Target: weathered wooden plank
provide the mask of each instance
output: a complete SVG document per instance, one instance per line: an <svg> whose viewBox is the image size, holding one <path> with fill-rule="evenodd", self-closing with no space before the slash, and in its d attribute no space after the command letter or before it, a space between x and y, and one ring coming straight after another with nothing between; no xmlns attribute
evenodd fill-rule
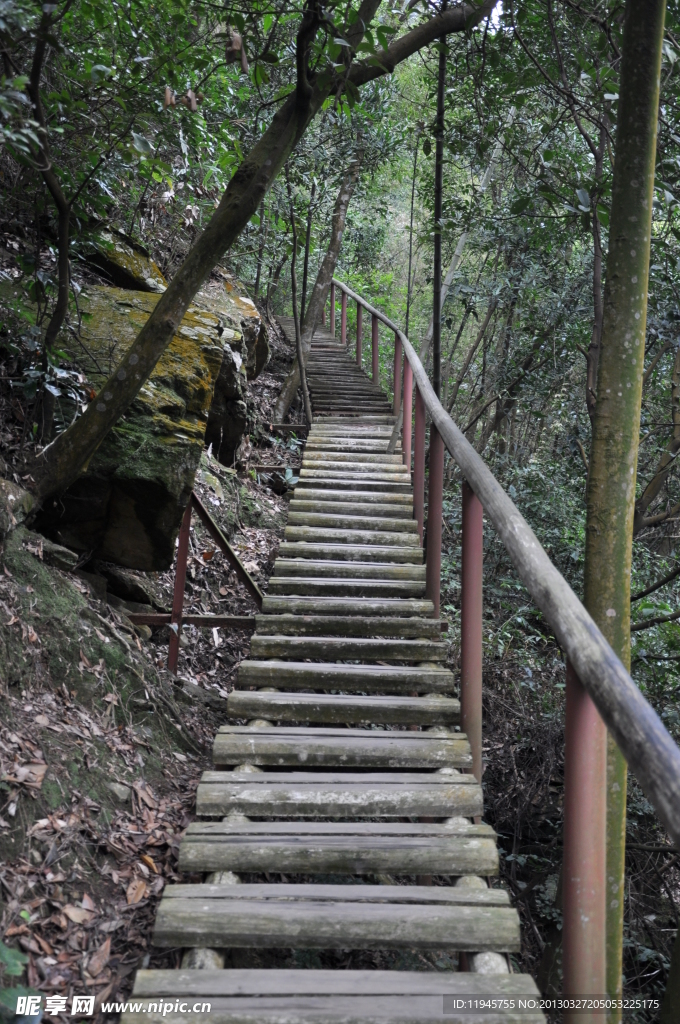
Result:
<svg viewBox="0 0 680 1024"><path fill-rule="evenodd" d="M394 563L369 561L361 562L352 560L348 565L348 560L298 559L279 557L276 561L274 571L275 576L289 575L297 577L308 576L316 578L327 576L342 577L356 580L360 579L425 580L426 570L425 564Z"/></svg>
<svg viewBox="0 0 680 1024"><path fill-rule="evenodd" d="M375 465L386 466L403 466L403 461L399 454L391 454L386 452L382 454L337 452L331 454L305 449L303 460L311 465L325 462L329 460L334 463L367 466Z"/></svg>
<svg viewBox="0 0 680 1024"><path fill-rule="evenodd" d="M282 899L224 899L206 894L194 898L170 895L167 887L157 913L153 941L159 947L190 946L266 948L285 947L289 948L432 949L519 951L520 946L519 923L516 911L510 907L457 905L452 903L362 903Z"/></svg>
<svg viewBox="0 0 680 1024"><path fill-rule="evenodd" d="M366 616L432 617L434 610L432 602L428 600L401 598L375 600L368 598L337 598L277 597L266 595L263 602L263 612L269 615L291 614L302 615L312 614L321 615Z"/></svg>
<svg viewBox="0 0 680 1024"><path fill-rule="evenodd" d="M448 766L471 771L472 761L467 737L459 733L444 737L415 732L405 741L398 732L375 733L370 730L343 730L340 735L333 735L334 730L309 729L296 735L292 729L245 729L241 732L220 730L216 735L213 746L213 761L215 765L239 765L245 763L271 767L340 767L386 769L393 768L416 769L421 768L430 769Z"/></svg>
<svg viewBox="0 0 680 1024"><path fill-rule="evenodd" d="M383 836L245 836L229 834L202 836L192 833L185 836L180 845L179 870L189 872L237 871L246 872L338 873L350 875L361 875L377 873L467 875L495 876L498 872L498 855L494 839L448 835L411 837Z"/></svg>
<svg viewBox="0 0 680 1024"><path fill-rule="evenodd" d="M325 661L344 660L416 662L427 661L442 662L446 660L447 648L445 644L426 639L401 640L397 639L320 637L274 636L263 636L254 634L251 641L251 655L255 658L289 658L293 659L310 658Z"/></svg>
<svg viewBox="0 0 680 1024"><path fill-rule="evenodd" d="M318 500L310 501L294 498L290 501L289 512L297 514L313 514L363 517L367 522L374 518L392 519L396 521L405 521L404 529L409 529L412 521L412 507L409 503L403 506L372 504L366 504L349 500L349 496L345 495L345 501L337 501L333 500L325 501Z"/></svg>
<svg viewBox="0 0 680 1024"><path fill-rule="evenodd" d="M474 777L466 775L449 776L403 773L390 776L368 773L355 776L350 773L284 773L264 772L253 774L234 772L205 772L197 791L197 813L202 816L221 817L233 810L252 816L355 818L422 816L441 818L459 815L467 817L482 816L482 792Z"/></svg>
<svg viewBox="0 0 680 1024"><path fill-rule="evenodd" d="M256 901L277 903L284 903L290 908L307 904L371 906L441 906L483 908L506 908L510 906L509 894L502 888L454 886L428 886L418 885L406 886L387 884L263 883L243 883L237 886L214 883L183 883L170 885L165 888L163 898L169 900L192 900L195 906L205 899L210 899L225 905Z"/></svg>
<svg viewBox="0 0 680 1024"><path fill-rule="evenodd" d="M455 688L455 681L452 673L444 667L356 665L300 662L276 660L258 660L254 659L241 662L238 671L238 685L242 687L251 686L276 686L294 690L337 690L371 693L387 691L394 693L409 693L416 691L423 693L451 693Z"/></svg>
<svg viewBox="0 0 680 1024"><path fill-rule="evenodd" d="M355 546L364 545L387 547L407 547L420 548L420 539L417 533L409 532L381 531L377 528L365 530L342 528L332 528L292 524L285 527L284 538L286 542L302 542L314 544L347 544Z"/></svg>
<svg viewBox="0 0 680 1024"><path fill-rule="evenodd" d="M359 597L418 597L425 594L425 580L400 581L354 580L344 580L331 577L327 579L299 578L283 576L270 578L269 589L270 594L307 596L314 595L338 595L348 597L352 595Z"/></svg>
<svg viewBox="0 0 680 1024"><path fill-rule="evenodd" d="M379 531L402 534L407 533L417 535L417 522L412 519L405 518L370 516L364 516L357 514L340 515L322 511L308 512L294 510L289 512L288 521L288 527L296 527L301 526L334 529Z"/></svg>
<svg viewBox="0 0 680 1024"><path fill-rule="evenodd" d="M398 837L434 838L451 835L473 838L488 838L496 840L496 834L490 825L483 823L472 823L466 819L454 818L438 823L416 821L412 822L377 821L307 821L303 820L283 821L256 821L239 816L216 821L197 821L190 824L185 834L203 838L225 835L260 836L279 836L324 837L329 836Z"/></svg>
<svg viewBox="0 0 680 1024"><path fill-rule="evenodd" d="M412 515L412 498L411 494L389 491L383 491L353 487L351 497L345 489L334 489L322 488L301 482L294 489L294 500L304 500L314 502L324 502L335 501L346 502L351 501L355 507L373 504L400 506L409 509L409 515Z"/></svg>
<svg viewBox="0 0 680 1024"><path fill-rule="evenodd" d="M308 694L273 693L262 691L233 690L226 701L229 716L248 719L259 718L276 721L350 724L365 723L401 725L439 725L452 726L460 722L460 701L447 697L429 696L425 697L397 696Z"/></svg>
<svg viewBox="0 0 680 1024"><path fill-rule="evenodd" d="M344 491L395 493L411 496L411 482L406 480L401 481L392 479L388 474L376 474L372 477L347 472L339 473L328 470L320 471L306 470L300 469L300 483L303 487L308 485L318 489L326 489Z"/></svg>
<svg viewBox="0 0 680 1024"><path fill-rule="evenodd" d="M335 459L332 455L328 454L323 457L318 453L314 459L303 457L301 468L306 476L324 476L328 472L342 476L349 476L353 478L358 478L360 482L365 478L392 481L397 480L410 482L410 473L401 461L386 464L374 462L364 463L358 459L348 460Z"/></svg>
<svg viewBox="0 0 680 1024"><path fill-rule="evenodd" d="M360 637L439 638L447 625L439 619L410 617L346 616L299 614L267 614L256 615L256 627L257 635L290 635Z"/></svg>
<svg viewBox="0 0 680 1024"><path fill-rule="evenodd" d="M419 564L423 564L423 551L418 545L398 547L383 545L348 544L308 542L294 542L282 541L279 548L281 558L293 558L313 560L321 560L325 557L329 560L389 562Z"/></svg>

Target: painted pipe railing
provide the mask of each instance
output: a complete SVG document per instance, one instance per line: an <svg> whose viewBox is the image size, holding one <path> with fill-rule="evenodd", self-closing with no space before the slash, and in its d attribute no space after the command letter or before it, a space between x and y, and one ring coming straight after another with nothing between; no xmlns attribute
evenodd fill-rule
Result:
<svg viewBox="0 0 680 1024"><path fill-rule="evenodd" d="M413 441L414 517L423 538L425 499L425 438L427 413L431 420L426 542L427 593L439 613L444 447L456 462L463 476L461 616L461 716L470 741L475 776L481 780L483 510L493 525L529 593L551 627L568 660L567 674L563 899L564 912L564 993L571 996L605 994L604 951L606 881L605 848L606 771L602 752L593 738L597 710L676 845L680 848L680 750L579 599L551 561L528 523L438 400L416 351L395 323L342 282L334 279L331 295L331 325L334 321L335 292L341 290L344 311L349 297L372 318L372 370L374 382L379 380L378 347L379 323L394 333L394 412L404 409L402 450L405 464L411 468L411 430L412 388L415 383L415 427ZM342 340L347 344L345 319Z"/></svg>

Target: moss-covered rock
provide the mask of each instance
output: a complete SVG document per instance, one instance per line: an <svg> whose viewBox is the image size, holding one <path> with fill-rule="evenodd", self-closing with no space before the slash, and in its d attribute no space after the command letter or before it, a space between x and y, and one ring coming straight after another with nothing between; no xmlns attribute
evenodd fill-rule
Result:
<svg viewBox="0 0 680 1024"><path fill-rule="evenodd" d="M238 349L243 359L248 380L255 379L266 365L270 355L269 337L266 325L254 303L248 296L245 287L236 277L220 270L221 281L212 281L201 290L195 298L195 303L212 312L219 317L225 329L234 331L243 344Z"/></svg>
<svg viewBox="0 0 680 1024"><path fill-rule="evenodd" d="M146 251L115 231L101 231L88 246L86 253L87 262L94 266L115 286L139 291L160 293L166 289L167 282L155 262Z"/></svg>
<svg viewBox="0 0 680 1024"><path fill-rule="evenodd" d="M190 307L175 337L125 417L112 430L91 460L87 471L59 500L41 512L37 526L50 537L77 551L91 553L102 560L144 570L166 569L172 562L176 535L189 498L204 442L208 417L225 352L217 317L203 309ZM83 325L80 344L65 336L61 342L97 388L122 358L158 301L159 295L93 286L82 294Z"/></svg>

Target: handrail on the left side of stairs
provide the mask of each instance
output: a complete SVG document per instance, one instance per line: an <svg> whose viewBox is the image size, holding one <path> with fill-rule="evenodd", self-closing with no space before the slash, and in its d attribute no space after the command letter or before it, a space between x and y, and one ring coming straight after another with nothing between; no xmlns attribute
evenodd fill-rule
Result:
<svg viewBox="0 0 680 1024"><path fill-rule="evenodd" d="M566 674L563 923L564 995L605 995L606 863L606 745L599 717L607 727L675 843L680 849L680 750L582 603L547 555L529 524L439 401L418 356L406 336L393 321L342 282L334 278L331 300L331 331L335 320L334 308L337 289L342 293L341 341L347 345L347 298L354 300L372 319L372 366L374 383L378 383L378 331L380 322L394 334L394 416L398 416L403 401L403 459L410 470L413 455L414 514L422 539L424 522L426 414L431 417L426 539L426 592L439 614L444 456L445 447L462 471L461 669L460 688L462 727L471 744L474 774L481 782L482 762L483 514L485 510L526 588L545 617L568 660ZM415 383L414 435L412 448L412 391ZM361 365L361 336L356 347L357 362Z"/></svg>

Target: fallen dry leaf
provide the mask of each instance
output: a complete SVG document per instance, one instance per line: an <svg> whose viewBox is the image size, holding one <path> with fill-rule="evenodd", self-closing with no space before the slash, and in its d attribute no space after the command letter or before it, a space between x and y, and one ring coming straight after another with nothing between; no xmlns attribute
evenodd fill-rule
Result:
<svg viewBox="0 0 680 1024"><path fill-rule="evenodd" d="M83 894L82 904L83 908L90 911L95 911L95 904L87 893Z"/></svg>
<svg viewBox="0 0 680 1024"><path fill-rule="evenodd" d="M87 971L92 977L96 977L101 973L108 963L110 955L111 945L111 938L109 937L92 956L89 961L87 967Z"/></svg>
<svg viewBox="0 0 680 1024"><path fill-rule="evenodd" d="M147 885L142 879L134 879L127 888L126 893L126 898L128 905L136 904L144 898L147 892Z"/></svg>
<svg viewBox="0 0 680 1024"><path fill-rule="evenodd" d="M44 727L50 725L49 720L44 714L39 714L34 719L35 723L39 725Z"/></svg>
<svg viewBox="0 0 680 1024"><path fill-rule="evenodd" d="M159 805L151 789L145 781L138 781L133 784L133 788L142 802L143 801L150 809L154 809Z"/></svg>
<svg viewBox="0 0 680 1024"><path fill-rule="evenodd" d="M158 869L154 861L150 856L146 854L142 854L140 860L145 864L155 873L158 874Z"/></svg>
<svg viewBox="0 0 680 1024"><path fill-rule="evenodd" d="M89 911L84 908L69 904L63 908L63 912L74 924L84 924L89 922L94 915Z"/></svg>

